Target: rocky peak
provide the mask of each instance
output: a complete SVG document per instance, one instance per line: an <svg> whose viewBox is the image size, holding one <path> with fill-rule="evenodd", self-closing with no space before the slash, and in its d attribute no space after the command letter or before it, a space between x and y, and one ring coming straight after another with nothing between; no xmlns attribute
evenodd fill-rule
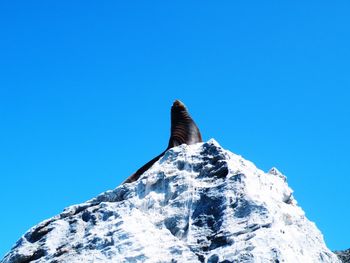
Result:
<svg viewBox="0 0 350 263"><path fill-rule="evenodd" d="M297 204L284 176L275 168L266 173L256 168L254 164L224 149L214 139L204 143L177 146L169 150L148 170L135 182L122 185L113 190L107 191L84 203L69 207L60 214L35 226L27 232L23 236L1 262L6 263L51 262L202 262L214 263L245 262L339 262L336 256L325 245L322 235L315 225L306 218L304 212Z"/></svg>

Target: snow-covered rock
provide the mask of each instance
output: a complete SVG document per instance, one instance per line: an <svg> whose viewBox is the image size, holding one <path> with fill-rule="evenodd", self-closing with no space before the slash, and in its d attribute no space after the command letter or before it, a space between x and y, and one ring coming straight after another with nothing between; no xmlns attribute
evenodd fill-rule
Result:
<svg viewBox="0 0 350 263"><path fill-rule="evenodd" d="M340 258L343 263L350 263L350 249L346 249L348 250L338 251L333 252L339 257L337 258Z"/></svg>
<svg viewBox="0 0 350 263"><path fill-rule="evenodd" d="M315 225L306 218L304 212L297 204L286 182L286 178L275 167L266 173L256 168L254 164L224 149L214 140L189 146L183 145L171 149L135 182L122 185L113 190L106 192L87 202L67 208L61 214L43 222L29 230L17 243L1 262L6 263L47 262L177 262L206 262L210 263L247 262L340 262L335 255L325 245L322 235Z"/></svg>

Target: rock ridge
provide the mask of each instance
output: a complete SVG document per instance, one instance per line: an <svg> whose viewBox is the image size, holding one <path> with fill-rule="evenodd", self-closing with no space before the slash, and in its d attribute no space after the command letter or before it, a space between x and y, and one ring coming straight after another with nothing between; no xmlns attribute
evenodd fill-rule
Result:
<svg viewBox="0 0 350 263"><path fill-rule="evenodd" d="M62 213L35 226L26 232L0 263L79 262L204 262L213 263L248 262L341 262L325 245L322 235L315 225L306 218L304 213L295 200L284 175L275 168L266 173L257 168L254 164L222 148L213 138L207 142L190 145L182 145L170 149L148 170L135 182L122 185L113 190L107 191L84 203L66 208Z"/></svg>

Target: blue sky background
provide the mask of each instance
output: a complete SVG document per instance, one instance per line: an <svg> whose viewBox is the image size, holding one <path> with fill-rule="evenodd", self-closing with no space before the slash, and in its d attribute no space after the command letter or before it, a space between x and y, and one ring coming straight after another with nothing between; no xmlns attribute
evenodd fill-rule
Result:
<svg viewBox="0 0 350 263"><path fill-rule="evenodd" d="M299 203L306 212L307 217L316 223L323 233L327 244L332 250L350 248L349 207L350 115L350 6L349 1L98 1L4 1L0 2L0 195L1 205L0 228L0 257L5 254L22 234L32 226L62 211L64 207L87 200L104 191L115 187L142 165L167 147L170 125L170 107L174 99L179 98L186 104L201 130L205 141L213 137L224 147L252 161L265 172L274 165L285 173Z"/></svg>

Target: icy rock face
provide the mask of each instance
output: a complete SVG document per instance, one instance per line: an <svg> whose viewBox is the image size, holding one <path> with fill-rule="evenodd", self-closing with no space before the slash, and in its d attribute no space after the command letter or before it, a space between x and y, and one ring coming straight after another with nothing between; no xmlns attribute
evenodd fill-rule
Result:
<svg viewBox="0 0 350 263"><path fill-rule="evenodd" d="M350 263L350 249L346 249L348 250L340 251L335 251L335 253L338 257L339 258L340 258L343 263Z"/></svg>
<svg viewBox="0 0 350 263"><path fill-rule="evenodd" d="M266 173L258 169L250 162L220 147L214 140L189 146L183 145L171 149L136 182L122 185L112 191L108 191L85 203L67 208L63 213L39 224L28 231L17 243L1 262L6 263L47 262L204 262L211 263L252 262L340 262L335 255L326 247L321 234L314 224L307 219L303 211L297 204L286 182L286 178L275 167Z"/></svg>

